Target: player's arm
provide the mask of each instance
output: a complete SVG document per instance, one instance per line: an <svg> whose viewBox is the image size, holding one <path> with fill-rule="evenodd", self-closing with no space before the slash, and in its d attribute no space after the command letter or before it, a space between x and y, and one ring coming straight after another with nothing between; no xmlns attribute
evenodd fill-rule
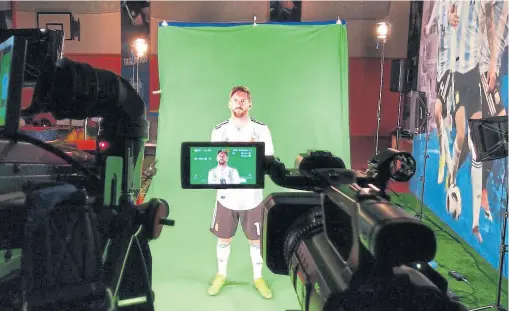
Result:
<svg viewBox="0 0 509 311"><path fill-rule="evenodd" d="M272 139L270 131L268 127L269 126L264 126L264 129L262 133L262 137L261 141L265 143L265 155L268 156L274 155L274 148Z"/></svg>
<svg viewBox="0 0 509 311"><path fill-rule="evenodd" d="M425 34L428 35L429 35L431 27L437 22L437 13L438 9L437 8L439 4L437 2L433 2L432 4L433 6L432 10L431 15L427 24L425 27Z"/></svg>
<svg viewBox="0 0 509 311"><path fill-rule="evenodd" d="M491 38L490 43L491 41L490 54L490 71L496 71L496 65L504 49L505 45L505 39L503 34L497 34L498 25L505 25L509 22L508 18L509 14L509 5L507 1L503 1L500 5L502 5L502 10L498 21L495 21L493 13L495 8L492 8L492 22L494 26L493 31L491 31Z"/></svg>
<svg viewBox="0 0 509 311"><path fill-rule="evenodd" d="M232 168L233 172L232 173L232 183L235 184L239 184L241 183L241 179L239 173L237 169Z"/></svg>

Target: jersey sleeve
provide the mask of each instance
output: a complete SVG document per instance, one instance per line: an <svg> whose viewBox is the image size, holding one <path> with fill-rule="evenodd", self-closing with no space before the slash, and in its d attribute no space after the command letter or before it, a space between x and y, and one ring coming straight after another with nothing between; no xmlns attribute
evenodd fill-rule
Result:
<svg viewBox="0 0 509 311"><path fill-rule="evenodd" d="M268 127L269 126L264 126L262 133L261 141L265 143L265 155L268 156L274 155L274 148L272 139L270 131Z"/></svg>
<svg viewBox="0 0 509 311"><path fill-rule="evenodd" d="M221 141L221 129L216 129L215 127L212 131L211 136L211 142L216 142Z"/></svg>

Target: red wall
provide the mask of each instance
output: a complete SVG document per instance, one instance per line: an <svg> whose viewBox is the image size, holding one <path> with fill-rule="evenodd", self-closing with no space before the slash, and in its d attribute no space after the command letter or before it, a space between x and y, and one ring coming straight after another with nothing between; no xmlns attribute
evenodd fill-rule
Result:
<svg viewBox="0 0 509 311"><path fill-rule="evenodd" d="M374 136L376 133L377 119L377 109L380 79L380 60L373 58L350 58L349 65L349 88L350 128L352 136ZM382 101L382 115L380 127L380 136L388 136L395 129L397 122L397 116L398 94L389 92L390 70L390 60L387 60L384 65L384 87ZM73 60L88 63L95 67L112 71L118 73L121 71L121 62L120 55L97 55L67 54L64 56ZM158 68L157 55L152 55L150 61L150 88L151 92L150 99L150 103L151 111L157 111L159 104L159 95L152 94L152 91L159 89ZM30 102L32 91L25 88L23 96L24 107Z"/></svg>

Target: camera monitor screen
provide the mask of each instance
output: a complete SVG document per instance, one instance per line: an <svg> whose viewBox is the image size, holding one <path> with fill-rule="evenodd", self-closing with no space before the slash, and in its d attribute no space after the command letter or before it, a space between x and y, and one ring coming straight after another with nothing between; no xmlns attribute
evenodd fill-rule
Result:
<svg viewBox="0 0 509 311"><path fill-rule="evenodd" d="M183 142L181 148L181 180L182 188L187 189L205 188L214 189L239 188L248 188L255 189L264 187L264 174L265 148L264 143L240 143L218 142Z"/></svg>
<svg viewBox="0 0 509 311"><path fill-rule="evenodd" d="M21 98L23 82L23 72L26 50L26 41L15 37L11 37L0 44L0 130L9 135L15 134L19 128L19 122L21 107Z"/></svg>

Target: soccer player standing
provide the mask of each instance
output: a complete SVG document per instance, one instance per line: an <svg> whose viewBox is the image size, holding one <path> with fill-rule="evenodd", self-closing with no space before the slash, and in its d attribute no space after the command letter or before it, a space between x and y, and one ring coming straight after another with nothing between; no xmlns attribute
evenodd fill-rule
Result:
<svg viewBox="0 0 509 311"><path fill-rule="evenodd" d="M456 62L454 77L454 92L456 103L456 108L454 117L456 128L456 136L454 144L452 173L448 176L447 187L454 187L456 183L457 172L466 159L469 153L473 148L470 133L467 133L466 120L481 118L481 90L480 86L481 78L479 65L480 59L480 38L479 31L481 11L481 1L477 0L470 1L457 1L452 5L448 15L449 19L449 24L454 27L456 43L456 58L451 60ZM471 173L472 193L473 198L472 202L474 210L480 208L482 195L482 163L475 161L472 157ZM472 229L473 233L479 238L479 226L474 225ZM468 144L464 146L466 133Z"/></svg>
<svg viewBox="0 0 509 311"><path fill-rule="evenodd" d="M237 229L239 220L250 245L250 254L252 259L254 284L261 296L268 299L272 298L272 293L262 276L263 260L261 256L260 241L263 208L261 204L263 200L263 189L219 189L217 193L216 204L211 225L210 231L218 237L217 250L218 272L208 290L209 295L217 295L226 282L227 263L230 252L231 241ZM252 105L250 90L244 86L235 86L230 92L229 107L231 111L231 118L219 124L213 129L211 140L215 142L265 142L265 155L274 155L274 149L271 134L267 125L255 120L248 115Z"/></svg>
<svg viewBox="0 0 509 311"><path fill-rule="evenodd" d="M505 108L501 103L498 85L498 72L500 67L501 61L500 57L503 51L508 30L508 10L509 4L505 1L496 0L498 1L488 1L482 5L481 10L480 24L481 36L481 59L480 59L482 115L483 118L499 115L506 115ZM487 180L490 174L493 163L493 161L482 162L482 193L480 205L473 205L473 233L480 243L482 238L479 228L480 207L484 209L485 216L491 221L492 217L489 205L487 189Z"/></svg>

